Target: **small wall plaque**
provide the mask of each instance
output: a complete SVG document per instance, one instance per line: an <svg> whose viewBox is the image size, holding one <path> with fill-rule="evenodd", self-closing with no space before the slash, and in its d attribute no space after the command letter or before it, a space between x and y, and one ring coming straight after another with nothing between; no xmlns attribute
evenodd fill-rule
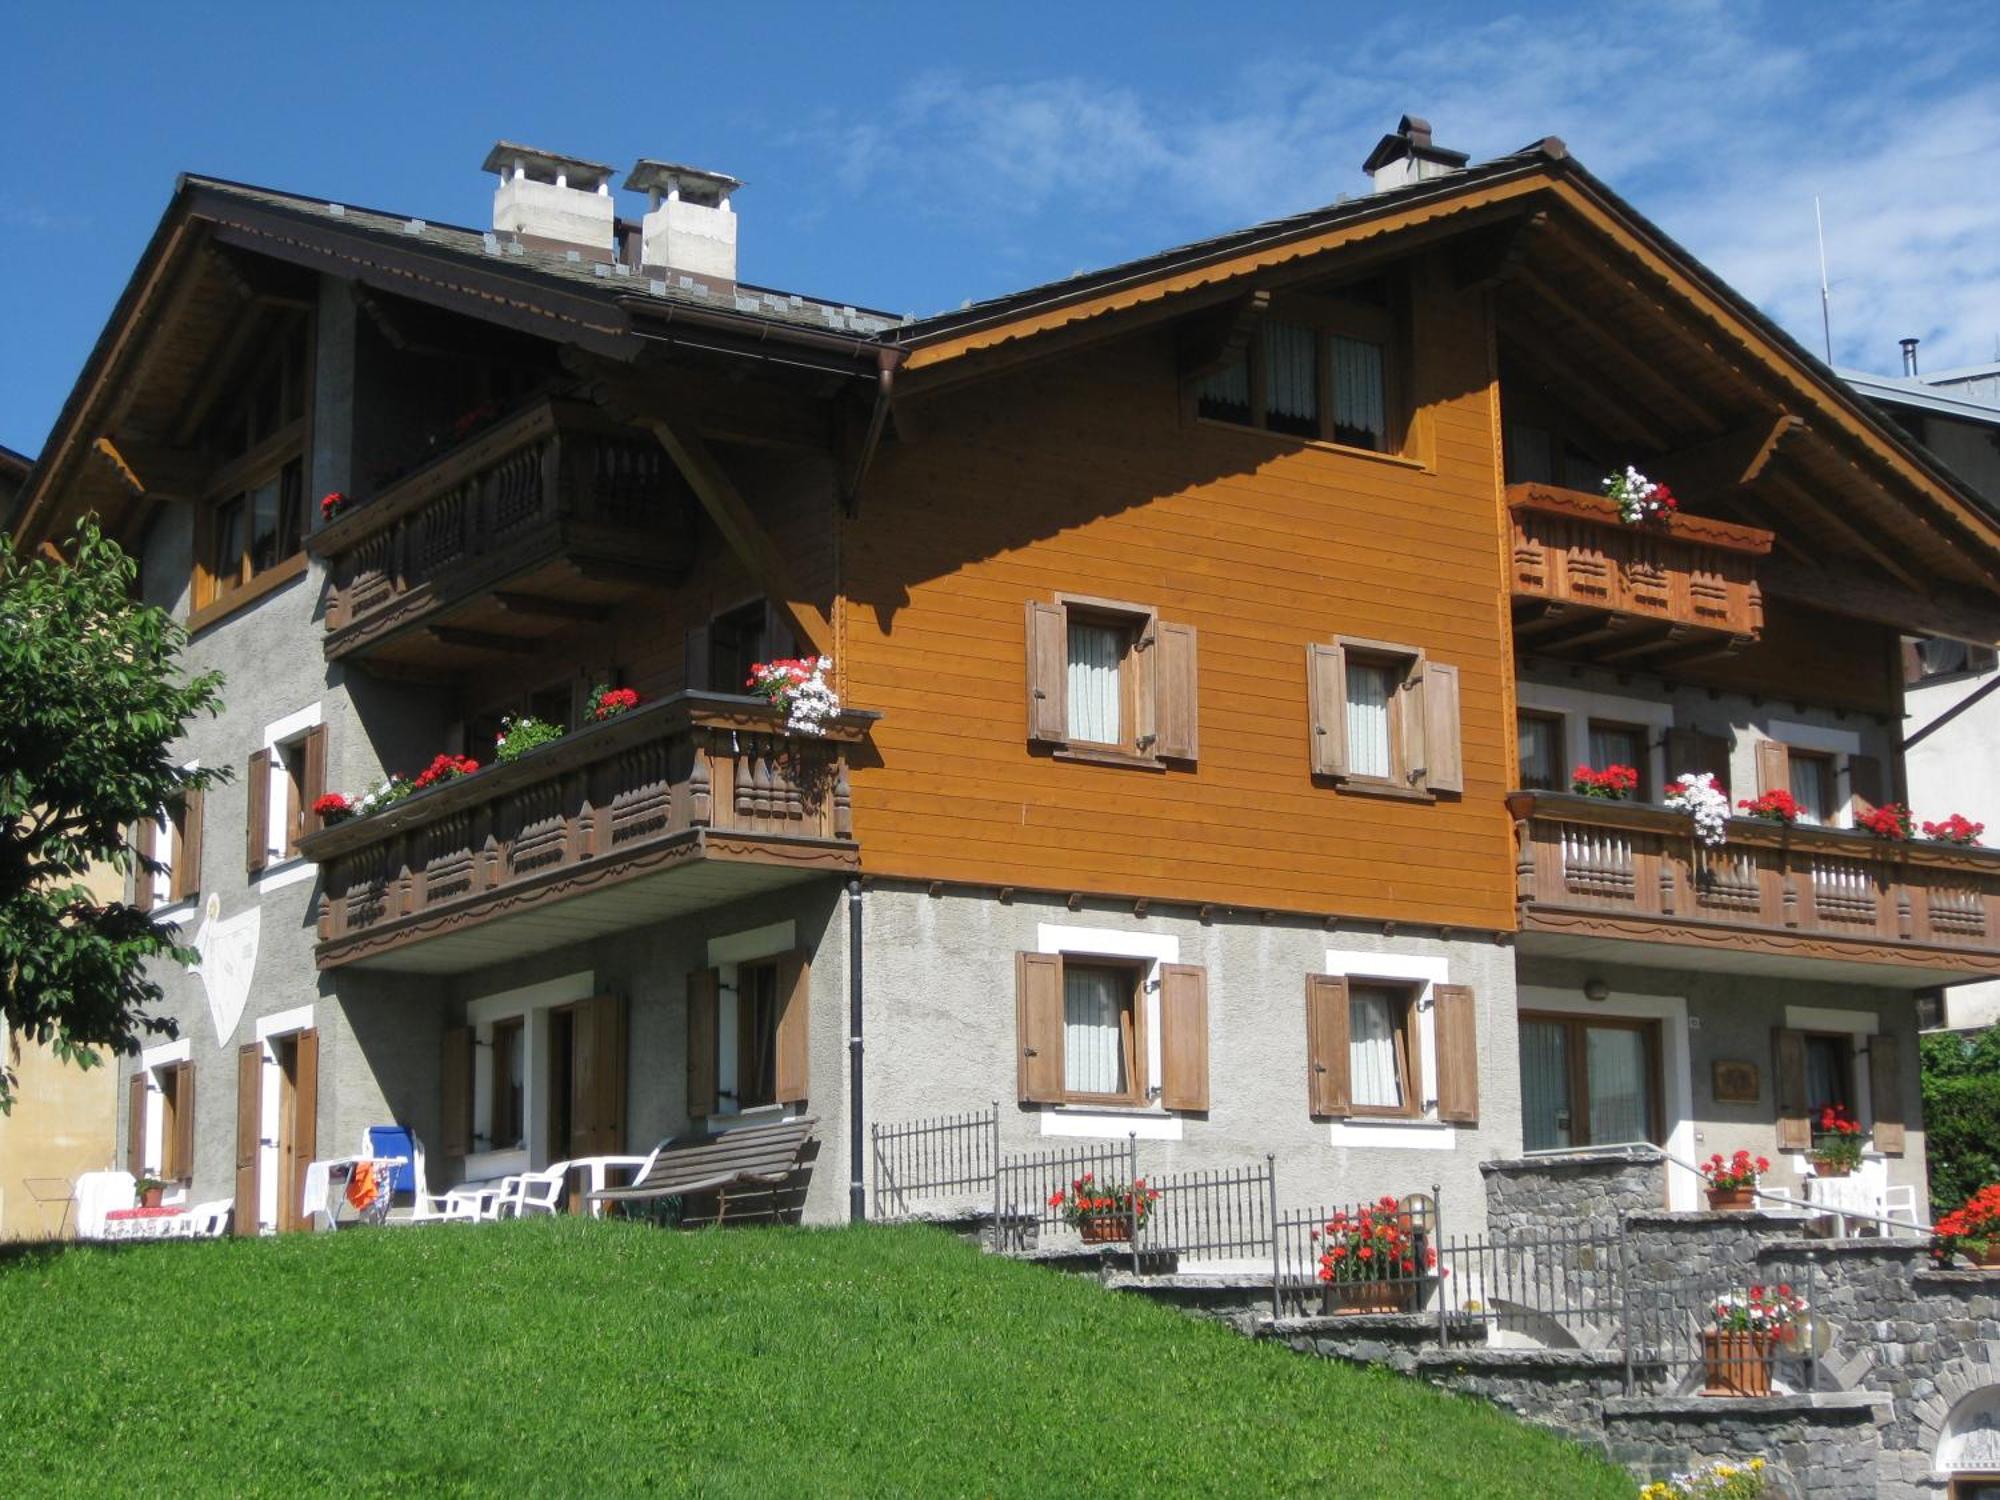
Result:
<svg viewBox="0 0 2000 1500"><path fill-rule="evenodd" d="M1718 1059L1712 1062L1712 1094L1715 1101L1721 1103L1757 1103L1760 1098L1760 1078L1758 1064L1749 1061Z"/></svg>

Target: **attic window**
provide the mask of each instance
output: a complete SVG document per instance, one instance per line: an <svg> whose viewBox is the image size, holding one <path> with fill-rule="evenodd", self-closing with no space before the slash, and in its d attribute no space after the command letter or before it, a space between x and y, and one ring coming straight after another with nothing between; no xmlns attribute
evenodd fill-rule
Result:
<svg viewBox="0 0 2000 1500"><path fill-rule="evenodd" d="M307 522L304 472L311 340L304 316L293 313L271 329L260 351L249 361L203 427L203 446L215 465L200 507L193 602L197 613L227 603L263 578L275 583L300 571Z"/></svg>
<svg viewBox="0 0 2000 1500"><path fill-rule="evenodd" d="M1196 387L1196 412L1201 418L1379 452L1391 450L1397 438L1391 412L1393 324L1388 288L1379 281L1342 288L1337 295L1298 294L1282 300L1256 330L1242 355L1202 378Z"/></svg>

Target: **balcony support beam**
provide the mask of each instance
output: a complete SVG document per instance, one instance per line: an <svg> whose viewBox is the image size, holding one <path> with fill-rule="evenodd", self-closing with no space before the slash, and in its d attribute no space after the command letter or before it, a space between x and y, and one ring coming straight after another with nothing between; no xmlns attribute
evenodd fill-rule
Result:
<svg viewBox="0 0 2000 1500"><path fill-rule="evenodd" d="M833 648L833 631L826 614L797 587L777 545L704 440L691 429L652 415L639 419L667 451L728 544L743 561L768 598L785 612L809 650L828 655Z"/></svg>

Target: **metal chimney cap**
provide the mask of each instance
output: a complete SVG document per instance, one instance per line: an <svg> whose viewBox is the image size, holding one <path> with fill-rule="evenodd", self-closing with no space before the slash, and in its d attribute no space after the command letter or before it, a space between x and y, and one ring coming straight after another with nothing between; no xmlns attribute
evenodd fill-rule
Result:
<svg viewBox="0 0 2000 1500"><path fill-rule="evenodd" d="M1400 118L1397 129L1380 140L1363 164L1363 171L1372 175L1383 166L1407 156L1455 169L1465 167L1470 154L1434 146L1431 124L1422 117L1406 114Z"/></svg>
<svg viewBox="0 0 2000 1500"><path fill-rule="evenodd" d="M644 192L657 191L664 193L676 187L722 198L745 186L743 181L729 175L656 159L640 158L626 176L624 186L627 190Z"/></svg>
<svg viewBox="0 0 2000 1500"><path fill-rule="evenodd" d="M482 164L482 171L504 174L517 163L532 172L545 174L551 181L560 172L570 187L592 192L609 182L616 170L611 165L503 140L495 143Z"/></svg>
<svg viewBox="0 0 2000 1500"><path fill-rule="evenodd" d="M1902 354L1904 375L1913 376L1918 374L1917 350L1920 342L1919 337L1904 337L1898 341Z"/></svg>

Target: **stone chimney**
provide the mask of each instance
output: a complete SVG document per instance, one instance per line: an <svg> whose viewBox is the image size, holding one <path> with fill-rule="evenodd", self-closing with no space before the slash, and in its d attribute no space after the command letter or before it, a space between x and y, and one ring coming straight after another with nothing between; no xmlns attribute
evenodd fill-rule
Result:
<svg viewBox="0 0 2000 1500"><path fill-rule="evenodd" d="M1374 191L1381 192L1444 175L1464 168L1469 160L1468 154L1433 146L1430 123L1422 118L1404 115L1394 133L1384 136L1363 163L1363 170L1371 176Z"/></svg>
<svg viewBox="0 0 2000 1500"><path fill-rule="evenodd" d="M615 212L610 186L613 169L607 165L502 141L490 150L482 170L499 173L500 182L494 196L493 227L497 233L516 235L531 248L580 251L586 260L603 261L614 258Z"/></svg>
<svg viewBox="0 0 2000 1500"><path fill-rule="evenodd" d="M652 159L639 159L625 180L626 188L648 193L650 206L642 221L642 264L648 268L672 270L730 283L737 281L737 219L730 206L730 197L744 183L730 176Z"/></svg>

